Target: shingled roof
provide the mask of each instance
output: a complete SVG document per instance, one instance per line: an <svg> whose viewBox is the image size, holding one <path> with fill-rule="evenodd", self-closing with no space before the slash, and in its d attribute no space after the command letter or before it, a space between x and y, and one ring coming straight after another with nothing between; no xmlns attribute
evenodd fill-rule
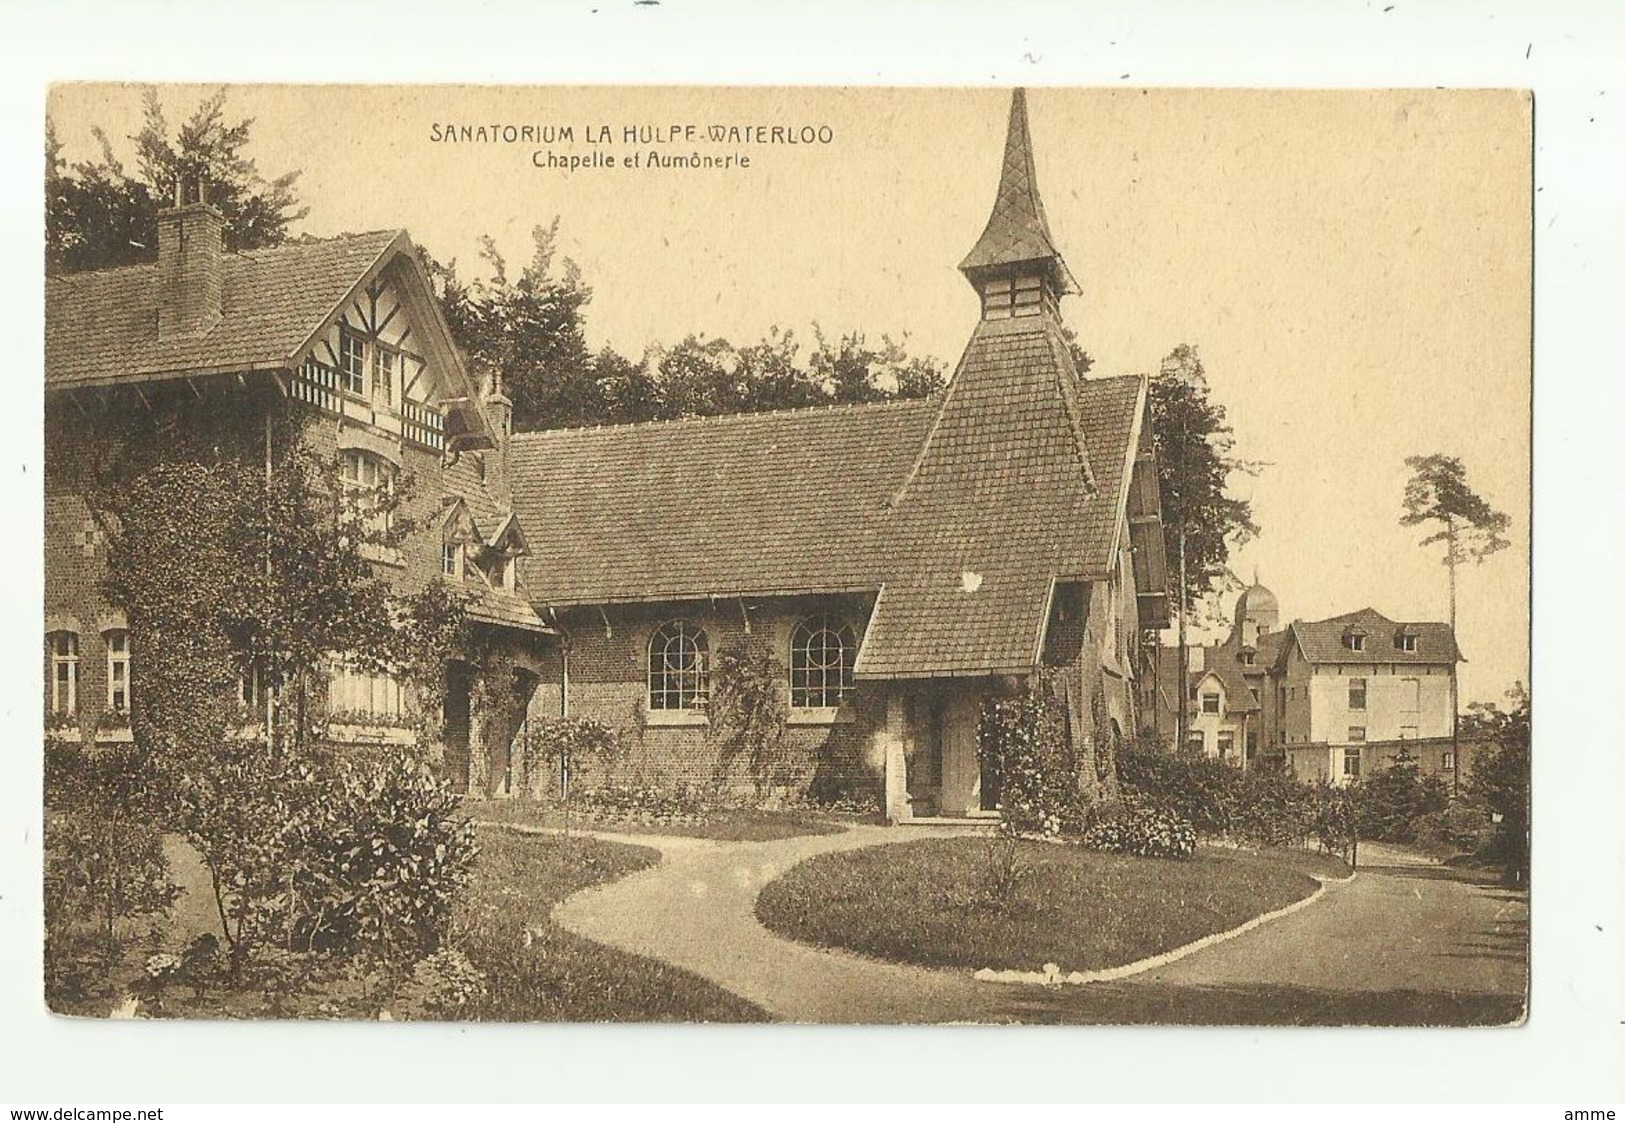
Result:
<svg viewBox="0 0 1625 1123"><path fill-rule="evenodd" d="M1350 613L1316 622L1293 621L1287 630L1306 660L1312 663L1355 664L1369 663L1416 664L1448 664L1464 660L1448 623L1432 622L1401 623L1390 619L1368 607ZM1343 640L1349 629L1364 631L1366 638L1363 652L1351 650ZM1414 652L1402 650L1395 641L1402 629L1417 636Z"/></svg>
<svg viewBox="0 0 1625 1123"><path fill-rule="evenodd" d="M1059 293L1076 292L1077 285L1052 239L1038 188L1026 107L1025 91L1017 88L1012 95L1007 135L998 188L990 217L978 241L960 264L961 271L974 278L978 273L1026 263L1044 262Z"/></svg>
<svg viewBox="0 0 1625 1123"><path fill-rule="evenodd" d="M411 250L404 231L380 231L229 254L222 259L222 318L206 333L160 339L157 326L158 278L156 264L76 273L46 279L45 381L47 389L69 389L194 374L284 369L334 309L376 267L399 251Z"/></svg>

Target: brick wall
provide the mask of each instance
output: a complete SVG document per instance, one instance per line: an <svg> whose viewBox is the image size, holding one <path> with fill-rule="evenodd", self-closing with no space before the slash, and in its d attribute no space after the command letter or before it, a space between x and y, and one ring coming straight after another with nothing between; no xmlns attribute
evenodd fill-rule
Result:
<svg viewBox="0 0 1625 1123"><path fill-rule="evenodd" d="M868 597L810 597L747 601L743 613L737 600L609 608L606 622L596 609L561 614L570 647L569 709L572 716L596 718L618 731L626 757L612 769L590 768L576 772L574 782L588 787L611 781L662 786L719 784L740 790L751 786L746 760L725 761L723 749L707 724L663 724L673 714L648 711L647 665L649 640L664 622L682 619L702 629L713 654L724 645L744 641L755 651L771 653L788 671L791 630L801 619L824 612L836 614L852 627L858 644L872 604ZM835 723L799 724L795 712L785 732L794 788L825 794L879 791L883 762L871 759L870 740L884 721L883 690L859 684ZM531 783L533 793L556 792L557 776ZM750 633L745 632L745 614L749 613Z"/></svg>

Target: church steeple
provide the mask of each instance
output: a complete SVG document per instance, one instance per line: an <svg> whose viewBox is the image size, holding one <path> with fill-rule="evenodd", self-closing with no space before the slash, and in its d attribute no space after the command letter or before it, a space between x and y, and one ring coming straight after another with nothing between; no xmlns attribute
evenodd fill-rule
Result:
<svg viewBox="0 0 1625 1123"><path fill-rule="evenodd" d="M984 319L1003 319L1053 311L1059 296L1077 291L1077 285L1053 241L1038 190L1026 106L1025 90L1018 88L1013 92L1001 175L992 212L982 235L959 267L981 296Z"/></svg>

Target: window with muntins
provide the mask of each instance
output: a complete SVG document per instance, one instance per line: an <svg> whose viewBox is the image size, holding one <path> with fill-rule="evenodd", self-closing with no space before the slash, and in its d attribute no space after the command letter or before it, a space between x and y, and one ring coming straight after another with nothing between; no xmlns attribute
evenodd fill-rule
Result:
<svg viewBox="0 0 1625 1123"><path fill-rule="evenodd" d="M57 631L47 635L47 645L50 661L50 695L51 713L58 715L71 715L77 712L78 704L77 693L79 646L79 637L75 632Z"/></svg>
<svg viewBox="0 0 1625 1123"><path fill-rule="evenodd" d="M464 568L464 548L461 543L447 542L442 545L442 575L451 580L460 582L463 578Z"/></svg>
<svg viewBox="0 0 1625 1123"><path fill-rule="evenodd" d="M395 491L396 467L385 459L359 449L346 449L342 455L342 479L344 487L346 508L353 517L359 519L367 532L380 535L387 533L390 527L389 501Z"/></svg>
<svg viewBox="0 0 1625 1123"><path fill-rule="evenodd" d="M1202 712L1210 714L1218 714L1220 711L1220 695L1215 692L1203 692L1201 700L1201 704Z"/></svg>
<svg viewBox="0 0 1625 1123"><path fill-rule="evenodd" d="M822 615L801 621L792 632L790 658L790 702L794 708L825 708L838 707L852 688L856 646L853 630L845 622L834 616Z"/></svg>
<svg viewBox="0 0 1625 1123"><path fill-rule="evenodd" d="M396 404L396 381L400 363L399 354L393 348L381 343L374 342L372 353L372 398L376 404L393 409Z"/></svg>
<svg viewBox="0 0 1625 1123"><path fill-rule="evenodd" d="M329 713L363 721L370 717L398 717L403 713L402 694L399 682L390 675L360 668L347 663L339 663L334 667L329 686Z"/></svg>
<svg viewBox="0 0 1625 1123"><path fill-rule="evenodd" d="M1346 749L1343 755L1343 764L1342 773L1345 777L1357 779L1361 774L1361 751L1357 749Z"/></svg>
<svg viewBox="0 0 1625 1123"><path fill-rule="evenodd" d="M107 704L109 709L117 713L128 713L130 708L130 647L129 634L126 630L118 629L105 633L108 666L107 685L108 693Z"/></svg>
<svg viewBox="0 0 1625 1123"><path fill-rule="evenodd" d="M708 643L704 632L687 621L673 621L661 626L651 637L648 653L648 684L650 710L702 710L708 701L709 683Z"/></svg>
<svg viewBox="0 0 1625 1123"><path fill-rule="evenodd" d="M361 336L341 324L339 336L339 373L343 388L351 394L365 396L367 392L367 367L365 353L365 342Z"/></svg>
<svg viewBox="0 0 1625 1123"><path fill-rule="evenodd" d="M1221 760L1229 759L1234 753L1234 733L1230 731L1220 731L1217 736L1217 747L1218 755Z"/></svg>

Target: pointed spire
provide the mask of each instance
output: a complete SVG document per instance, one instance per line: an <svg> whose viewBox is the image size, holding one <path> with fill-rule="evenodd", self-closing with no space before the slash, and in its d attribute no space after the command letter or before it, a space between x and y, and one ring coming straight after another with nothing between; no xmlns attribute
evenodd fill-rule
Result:
<svg viewBox="0 0 1625 1123"><path fill-rule="evenodd" d="M1013 92L1001 175L992 212L980 239L958 268L974 283L989 274L1016 272L1024 264L1044 273L1058 295L1078 291L1075 281L1053 242L1038 189L1024 91L1019 87Z"/></svg>

